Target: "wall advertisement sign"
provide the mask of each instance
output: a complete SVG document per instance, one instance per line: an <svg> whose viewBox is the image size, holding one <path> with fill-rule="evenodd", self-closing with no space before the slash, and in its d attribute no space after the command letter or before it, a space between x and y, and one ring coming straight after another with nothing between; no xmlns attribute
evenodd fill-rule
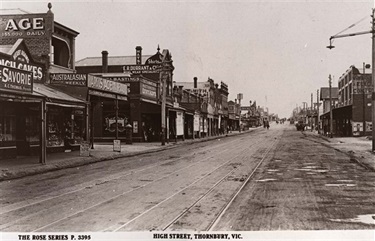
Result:
<svg viewBox="0 0 375 241"><path fill-rule="evenodd" d="M88 84L86 85L90 88L105 91L123 95L127 95L127 91L128 87L125 84L113 81L99 77L94 76L92 75L88 75L87 80Z"/></svg>
<svg viewBox="0 0 375 241"><path fill-rule="evenodd" d="M64 73L52 73L54 74L50 74L50 78L51 84L60 84L76 86L83 86L83 87L87 86L87 74L82 74Z"/></svg>
<svg viewBox="0 0 375 241"><path fill-rule="evenodd" d="M51 37L52 39L53 19L53 14L43 13L36 14L24 14L2 15L0 19L0 42L3 44L15 43L18 39L23 39L25 40L32 55L45 55L49 53L49 48L48 48Z"/></svg>
<svg viewBox="0 0 375 241"><path fill-rule="evenodd" d="M32 73L28 71L21 70L19 69L0 65L0 89L15 91L19 91L32 93L33 87L33 82Z"/></svg>
<svg viewBox="0 0 375 241"><path fill-rule="evenodd" d="M47 31L46 24L47 14L24 14L20 15L11 15L3 16L0 20L1 38L10 38L14 37L19 38L31 37L40 36L47 36Z"/></svg>
<svg viewBox="0 0 375 241"><path fill-rule="evenodd" d="M183 112L178 111L177 113L176 120L176 130L177 136L183 135L184 133L184 127Z"/></svg>
<svg viewBox="0 0 375 241"><path fill-rule="evenodd" d="M200 131L200 116L197 114L194 115L194 120L193 131Z"/></svg>
<svg viewBox="0 0 375 241"><path fill-rule="evenodd" d="M138 133L138 121L133 121L133 133Z"/></svg>
<svg viewBox="0 0 375 241"><path fill-rule="evenodd" d="M6 59L0 59L0 66L4 66L13 68L26 71L31 72L33 80L39 81L42 80L43 76L43 68L39 66L30 63L30 60L28 56L24 51L20 50L21 51L16 51L12 57L13 57L15 61Z"/></svg>

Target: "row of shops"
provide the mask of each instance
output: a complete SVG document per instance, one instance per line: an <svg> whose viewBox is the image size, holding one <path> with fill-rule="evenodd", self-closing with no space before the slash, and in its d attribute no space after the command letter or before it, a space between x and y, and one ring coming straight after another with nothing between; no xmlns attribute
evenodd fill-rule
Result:
<svg viewBox="0 0 375 241"><path fill-rule="evenodd" d="M131 142L154 142L161 141L163 134L162 126L165 126L164 137L167 142L223 134L227 131L237 129L239 125L237 114L229 114L228 109L228 86L223 83L219 86L211 79L202 83L202 88L198 86L195 78L192 88L177 84L173 80L173 62L169 50L160 51L159 46L155 55L142 55L142 48L138 46L136 50L136 56L128 56L112 58L108 57L108 52L103 51L100 58L88 58L75 62L75 39L79 33L55 21L50 5L47 13L37 14L13 13L1 16L0 27L4 33L0 41L0 160L20 156L39 155L43 164L47 153L79 149L82 143L109 142L116 140ZM15 28L15 23L36 23L28 28ZM165 105L165 116L162 110Z"/></svg>
<svg viewBox="0 0 375 241"><path fill-rule="evenodd" d="M320 129L323 134L341 137L356 136L370 136L372 133L372 107L371 105L372 97L371 93L373 88L372 81L372 75L371 71L363 66L363 69L358 69L353 65L338 79L338 87L332 87L331 90L332 114L332 119L331 121L330 106L329 101L330 103L329 87L322 87L320 93L320 100L323 101L323 112L320 116ZM332 132L330 129L332 121Z"/></svg>

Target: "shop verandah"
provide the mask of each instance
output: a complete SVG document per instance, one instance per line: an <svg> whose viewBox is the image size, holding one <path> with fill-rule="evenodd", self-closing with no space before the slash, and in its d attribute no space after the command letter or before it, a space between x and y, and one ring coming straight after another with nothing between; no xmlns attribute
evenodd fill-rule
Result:
<svg viewBox="0 0 375 241"><path fill-rule="evenodd" d="M340 107L332 109L332 114L333 118L332 123L332 132L330 129L331 120L330 119L330 112L325 113L320 116L321 124L320 129L322 134L328 136L333 135L331 136L342 137L348 137L353 136L353 128L354 128L352 124L352 106L350 105L348 106Z"/></svg>

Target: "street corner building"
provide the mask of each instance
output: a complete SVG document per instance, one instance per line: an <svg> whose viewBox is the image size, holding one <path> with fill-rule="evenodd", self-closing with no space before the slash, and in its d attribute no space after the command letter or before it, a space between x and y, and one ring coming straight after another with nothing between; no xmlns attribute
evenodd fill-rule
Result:
<svg viewBox="0 0 375 241"><path fill-rule="evenodd" d="M75 149L80 142L87 140L87 108L88 104L85 96L78 98L55 87L50 75L54 73L64 73L75 77L74 63L75 39L78 33L54 21L54 16L50 8L47 13L30 14L19 10L2 10L0 24L1 31L0 48L0 159L13 158L18 156L39 155L41 163L45 161L46 152L62 152L68 149ZM77 82L87 81L78 78Z"/></svg>
<svg viewBox="0 0 375 241"><path fill-rule="evenodd" d="M241 103L228 101L229 89L228 85L221 81L219 86L210 76L206 81L200 81L195 77L188 81L175 81L172 54L168 49L161 50L158 45L154 54L144 55L141 46L135 46L135 56L112 56L104 49L98 57L87 57L77 61L75 40L80 33L55 21L52 7L49 3L45 13L29 13L19 9L1 10L0 68L0 159L12 159L18 156L34 156L39 155L41 163L45 163L47 153L79 150L82 144L94 146L94 142L111 142L115 140L125 141L128 145L133 142L155 142L174 141L222 135L232 130L240 130L240 126L244 127L245 119L241 122ZM254 121L250 126L260 125Z"/></svg>

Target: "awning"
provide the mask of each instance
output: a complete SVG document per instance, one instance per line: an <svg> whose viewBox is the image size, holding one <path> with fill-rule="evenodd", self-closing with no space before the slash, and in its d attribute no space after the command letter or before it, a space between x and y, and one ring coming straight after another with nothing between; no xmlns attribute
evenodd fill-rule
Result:
<svg viewBox="0 0 375 241"><path fill-rule="evenodd" d="M47 104L57 105L65 107L69 107L84 108L86 104L86 102L71 96L65 93L46 85L38 83L34 83L33 86L33 92L44 97L46 100L47 98Z"/></svg>

